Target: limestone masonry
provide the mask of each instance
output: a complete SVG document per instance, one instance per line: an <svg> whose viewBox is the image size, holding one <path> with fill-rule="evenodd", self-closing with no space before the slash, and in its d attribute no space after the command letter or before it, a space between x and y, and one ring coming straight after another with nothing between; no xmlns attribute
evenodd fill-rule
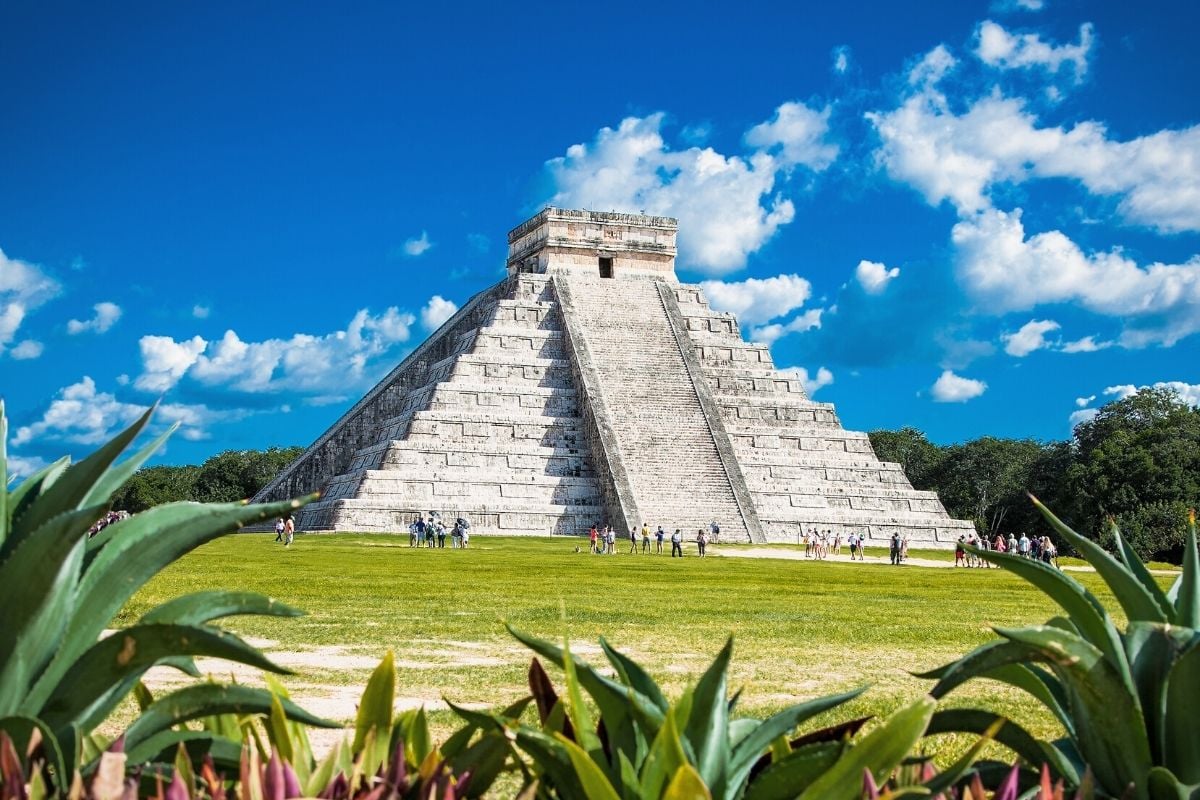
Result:
<svg viewBox="0 0 1200 800"><path fill-rule="evenodd" d="M548 208L509 233L508 277L476 295L255 497L259 503L322 490L322 499L299 512L298 529L399 532L429 510L470 519L474 532L511 534L583 534L593 524L611 524L620 533L645 523L691 535L716 520L724 541L795 542L801 528L864 533L880 544L898 530L916 546L948 546L973 526L949 518L935 493L914 490L897 464L878 461L865 434L843 430L832 405L809 400L800 381L776 370L766 346L744 341L734 316L711 310L698 286L679 283L674 272L676 220L669 218Z"/></svg>

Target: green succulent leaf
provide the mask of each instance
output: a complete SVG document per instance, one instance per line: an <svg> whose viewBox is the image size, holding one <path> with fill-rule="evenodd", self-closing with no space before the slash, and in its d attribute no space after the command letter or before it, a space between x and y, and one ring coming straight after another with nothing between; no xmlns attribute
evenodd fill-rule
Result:
<svg viewBox="0 0 1200 800"><path fill-rule="evenodd" d="M981 736L999 721L1005 723L991 736L995 741L1011 750L1027 763L1035 765L1048 764L1055 775L1064 777L1073 785L1078 784L1080 776L1074 764L1052 744L1037 739L1016 723L992 712L978 709L940 709L932 717L925 733L926 736L948 733L967 733Z"/></svg>
<svg viewBox="0 0 1200 800"><path fill-rule="evenodd" d="M699 772L689 764L685 764L679 767L676 771L663 795L663 800L710 800L712 796Z"/></svg>
<svg viewBox="0 0 1200 800"><path fill-rule="evenodd" d="M43 534L23 541L0 567L0 716L15 714L24 706L30 685L62 642L81 571L85 537L78 527L81 512L72 512L48 521Z"/></svg>
<svg viewBox="0 0 1200 800"><path fill-rule="evenodd" d="M146 623L172 623L188 625L204 624L216 619L239 615L253 615L283 617L302 617L306 612L257 593L225 590L212 590L193 593L175 598L161 604L145 614L139 622Z"/></svg>
<svg viewBox="0 0 1200 800"><path fill-rule="evenodd" d="M857 800L861 796L862 778L865 771L869 771L878 783L882 781L912 749L924 733L935 710L937 701L932 697L926 696L894 713L878 728L853 745L828 769L799 795L801 800Z"/></svg>
<svg viewBox="0 0 1200 800"><path fill-rule="evenodd" d="M173 503L155 507L108 527L121 532L97 554L80 579L74 600L75 607L60 648L34 686L29 701L33 706L43 703L80 655L96 641L111 619L146 581L184 554L241 526L293 511L314 499L314 495L302 499L262 505Z"/></svg>
<svg viewBox="0 0 1200 800"><path fill-rule="evenodd" d="M126 748L130 750L155 735L182 723L201 718L225 714L269 714L273 695L266 690L238 685L200 684L183 688L156 700L125 732ZM287 717L313 727L328 728L341 728L340 724L314 716L287 700L280 700Z"/></svg>
<svg viewBox="0 0 1200 800"><path fill-rule="evenodd" d="M744 800L791 800L832 767L838 760L847 747L843 742L818 742L798 748L779 760L773 762L748 785Z"/></svg>
<svg viewBox="0 0 1200 800"><path fill-rule="evenodd" d="M650 747L641 769L640 784L640 798L658 798L668 780L680 767L688 762L674 714L668 713Z"/></svg>
<svg viewBox="0 0 1200 800"><path fill-rule="evenodd" d="M1035 498L1031 498L1034 505L1055 530L1089 562L1109 587L1130 620L1164 622L1170 620L1171 610L1161 592L1153 593L1129 570L1095 542L1075 532ZM1134 561L1141 563L1134 554Z"/></svg>
<svg viewBox="0 0 1200 800"><path fill-rule="evenodd" d="M1172 622L1176 621L1176 609L1152 574L1121 533L1114 520L1111 524L1111 530L1117 546L1117 552L1122 564L1146 590L1159 606L1168 621Z"/></svg>
<svg viewBox="0 0 1200 800"><path fill-rule="evenodd" d="M817 698L791 707L769 717L758 725L734 747L730 758L724 797L737 797L757 760L770 746L774 740L789 733L805 721L856 698L866 691L866 686L845 693Z"/></svg>
<svg viewBox="0 0 1200 800"><path fill-rule="evenodd" d="M101 722L133 688L144 673L164 659L184 655L220 658L278 673L289 671L270 662L262 653L233 634L208 627L166 624L139 624L116 632L99 641L78 659L42 707L26 709L27 713L38 713L53 726L76 720L86 732Z"/></svg>
<svg viewBox="0 0 1200 800"><path fill-rule="evenodd" d="M638 663L616 650L605 638L601 637L599 641L601 648L623 682L632 687L647 698L664 713L669 709L669 704L658 685L653 679Z"/></svg>
<svg viewBox="0 0 1200 800"><path fill-rule="evenodd" d="M693 692L691 712L683 732L683 738L690 743L698 759L697 767L704 784L718 791L718 800L723 796L722 789L729 761L727 679L729 662L732 654L733 640L731 636L697 683Z"/></svg>
<svg viewBox="0 0 1200 800"><path fill-rule="evenodd" d="M386 756L389 744L388 739L391 732L395 695L396 673L393 652L388 650L369 678L359 703L355 725L355 734L351 751L357 758L367 747L369 734L373 731L375 736L369 760L381 762ZM373 775L374 770L368 772Z"/></svg>
<svg viewBox="0 0 1200 800"><path fill-rule="evenodd" d="M1108 656L1127 684L1132 684L1118 632L1102 604L1083 586L1057 569L1041 562L991 550L980 550L967 546L977 556L997 564L1021 577L1044 592L1066 611L1071 621L1083 637Z"/></svg>
<svg viewBox="0 0 1200 800"><path fill-rule="evenodd" d="M46 521L64 512L77 510L92 505L107 506L108 496L93 503L86 502L97 484L111 465L147 424L153 412L153 406L130 426L83 460L65 469L54 483L46 487L24 510L19 518L15 518L4 545L6 551L17 545Z"/></svg>
<svg viewBox="0 0 1200 800"><path fill-rule="evenodd" d="M621 800L605 773L588 752L561 734L554 734L555 738L566 753L588 800Z"/></svg>
<svg viewBox="0 0 1200 800"><path fill-rule="evenodd" d="M1053 670L1067 689L1075 725L1075 738L1082 756L1092 766L1099 784L1112 794L1119 795L1129 783L1141 781L1151 765L1150 743L1139 698L1102 652L1083 638L1056 628L1036 626L1022 629L996 629L1001 636L1024 644Z"/></svg>
<svg viewBox="0 0 1200 800"><path fill-rule="evenodd" d="M664 714L655 703L636 689L622 685L602 675L585 662L572 656L575 669L581 686L592 697L606 723L615 726L623 718L632 713L645 729L648 737L653 737L662 723ZM513 636L542 657L562 668L565 662L562 649L553 644L537 638L506 624L506 627Z"/></svg>
<svg viewBox="0 0 1200 800"><path fill-rule="evenodd" d="M4 543L0 543L1 552L8 552L11 548L8 540L12 533L13 526L24 514L30 505L39 497L42 492L48 489L67 468L70 464L70 458L65 456L33 473L8 494L6 506L8 517Z"/></svg>
<svg viewBox="0 0 1200 800"><path fill-rule="evenodd" d="M1197 721L1200 717L1200 645L1195 638L1200 635L1193 632L1193 638L1187 649L1179 656L1169 674L1164 701L1163 745L1164 753L1163 764L1168 767L1183 781L1189 784L1200 784L1200 738L1197 734Z"/></svg>
<svg viewBox="0 0 1200 800"><path fill-rule="evenodd" d="M1200 628L1200 554L1198 554L1196 529L1194 517L1190 521L1186 541L1181 576L1177 579L1175 596L1176 624L1192 628Z"/></svg>

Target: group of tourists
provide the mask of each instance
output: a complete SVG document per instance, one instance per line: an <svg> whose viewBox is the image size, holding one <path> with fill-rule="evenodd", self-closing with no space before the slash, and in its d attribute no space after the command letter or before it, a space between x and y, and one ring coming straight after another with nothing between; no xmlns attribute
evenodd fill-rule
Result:
<svg viewBox="0 0 1200 800"><path fill-rule="evenodd" d="M640 530L636 527L632 528L627 538L629 545L628 554L637 554L639 550L639 537L641 545L640 550L641 554L651 554L651 538L654 540L654 554L662 555L664 551L664 542L669 539L672 557L683 557L684 533L678 528L668 535L661 524L652 535L649 524L644 522ZM590 554L612 555L617 552L617 532L610 526L600 527L594 524L589 531ZM707 529L698 529L694 539L697 547L697 554L701 557L705 557L708 544L715 541L719 533L719 525L713 521Z"/></svg>
<svg viewBox="0 0 1200 800"><path fill-rule="evenodd" d="M285 547L289 547L293 542L295 530L295 524L293 518L290 516L286 518L277 518L275 525L276 537L275 542L282 542Z"/></svg>
<svg viewBox="0 0 1200 800"><path fill-rule="evenodd" d="M96 535L110 525L129 518L132 516L130 512L123 510L118 511L109 511L89 528L88 533L89 538Z"/></svg>
<svg viewBox="0 0 1200 800"><path fill-rule="evenodd" d="M1057 567L1057 548L1047 536L1029 537L1024 531L1018 536L1011 532L1006 536L1002 533L997 533L993 540L973 534L959 537L955 552L955 566L991 568L993 564L966 548L966 544L978 550L992 550L1003 553L1007 552L1020 557L1036 560Z"/></svg>
<svg viewBox="0 0 1200 800"><path fill-rule="evenodd" d="M444 549L447 537L447 529L439 512L430 512L428 522L423 515L409 525L410 540L409 547L439 548ZM470 522L461 517L457 517L450 531L451 549L467 549L470 539Z"/></svg>

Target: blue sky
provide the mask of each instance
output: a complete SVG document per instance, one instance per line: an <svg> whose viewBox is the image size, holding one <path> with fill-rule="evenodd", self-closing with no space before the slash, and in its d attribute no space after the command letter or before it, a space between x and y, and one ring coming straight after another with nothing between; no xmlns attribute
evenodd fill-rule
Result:
<svg viewBox="0 0 1200 800"><path fill-rule="evenodd" d="M182 425L162 460L193 463L223 449L309 443L451 311L502 275L506 232L545 204L670 214L680 218L680 278L704 283L714 304L739 313L747 336L770 342L777 365L802 372L817 400L832 402L850 429L916 425L940 443L993 435L1062 438L1095 407L1140 386L1164 383L1200 403L1200 96L1195 3L1086 3L1063 0L907 4L559 4L353 5L128 3L114 6L7 2L0 9L0 367L16 470L68 452L82 455L161 395L160 420Z"/></svg>

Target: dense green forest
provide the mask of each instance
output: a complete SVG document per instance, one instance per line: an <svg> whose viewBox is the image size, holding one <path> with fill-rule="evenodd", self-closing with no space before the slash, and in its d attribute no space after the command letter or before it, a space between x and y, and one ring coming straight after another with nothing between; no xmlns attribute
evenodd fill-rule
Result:
<svg viewBox="0 0 1200 800"><path fill-rule="evenodd" d="M952 517L973 520L980 532L1015 531L1052 535L1024 495L1033 493L1076 529L1103 542L1109 538L1107 519L1112 516L1142 556L1177 561L1182 547L1187 509L1200 506L1200 412L1166 389L1147 389L1102 407L1093 419L1076 427L1072 440L1047 442L986 436L960 444L939 447L914 428L872 431L868 436L881 459L900 463L915 488L937 491ZM159 466L141 469L116 497L116 508L136 512L156 504L181 499L214 502L250 498L303 450L299 447L222 452L198 466Z"/></svg>
<svg viewBox="0 0 1200 800"><path fill-rule="evenodd" d="M210 457L200 465L142 467L114 497L114 509L138 512L162 503L183 500L206 502L230 502L252 497L303 451L302 447L273 447L264 451L246 450L229 450Z"/></svg>
<svg viewBox="0 0 1200 800"><path fill-rule="evenodd" d="M1108 519L1113 518L1141 556L1178 562L1182 550L1188 509L1200 506L1200 409L1189 406L1170 390L1145 389L1102 407L1093 419L1076 426L1072 440L1043 442L1033 440L983 437L960 444L941 446L929 442L921 432L913 428L873 431L869 435L879 458L900 463L915 488L937 491L952 517L973 520L980 532L1015 531L1053 535L1024 495L1028 490L1078 531L1107 544L1110 537Z"/></svg>

